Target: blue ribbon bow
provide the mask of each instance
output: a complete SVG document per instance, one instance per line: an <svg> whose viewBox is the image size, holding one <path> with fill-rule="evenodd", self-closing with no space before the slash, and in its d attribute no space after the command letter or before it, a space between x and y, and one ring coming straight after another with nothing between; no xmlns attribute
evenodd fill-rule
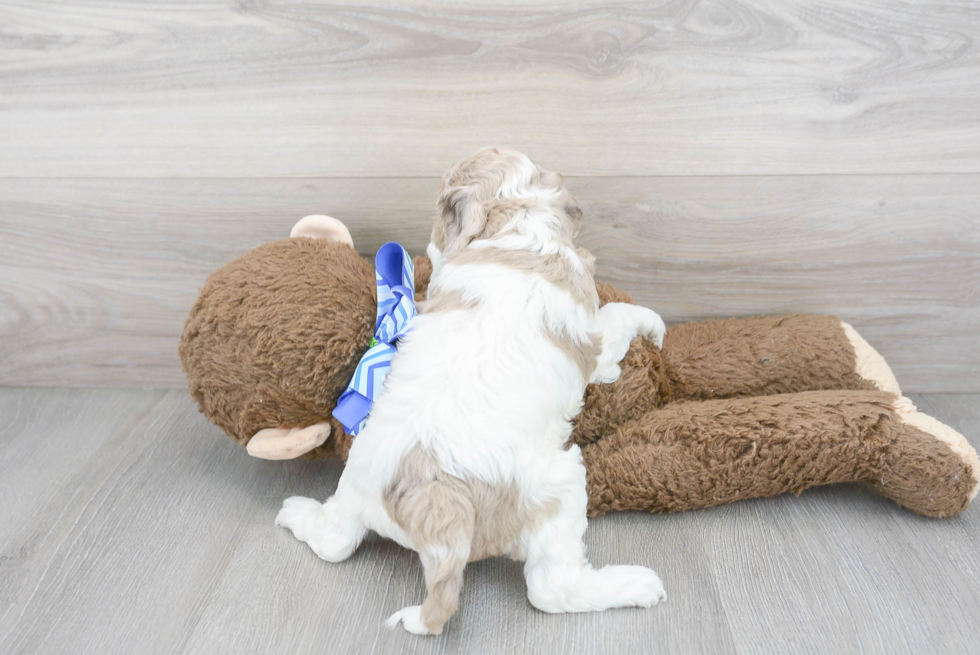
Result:
<svg viewBox="0 0 980 655"><path fill-rule="evenodd" d="M392 359L396 351L395 342L402 336L411 331L411 324L417 312L414 300L414 265L407 251L398 243L388 242L376 254L376 278L378 301L377 318L374 337L371 346L358 363L355 373L345 392L341 395L332 414L341 422L348 434L357 435L363 427L374 401L381 393L383 381L390 369Z"/></svg>

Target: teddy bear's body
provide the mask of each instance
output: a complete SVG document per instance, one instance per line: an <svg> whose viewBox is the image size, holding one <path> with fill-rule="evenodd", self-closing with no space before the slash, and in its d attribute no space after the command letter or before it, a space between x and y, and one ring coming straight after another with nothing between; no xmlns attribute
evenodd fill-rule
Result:
<svg viewBox="0 0 980 655"><path fill-rule="evenodd" d="M900 394L886 363L852 329L835 317L797 315L682 324L669 328L662 349L637 338L622 363L621 379L609 385L589 385L572 439L581 445L588 473L590 514L613 510L678 511L845 481L869 481L902 505L928 516L949 516L964 510L980 486L980 462L971 446L952 429L916 411ZM179 349L192 393L209 419L244 446L259 432L322 425L321 443L303 455L309 458L346 457L352 439L330 415L372 337L376 306L374 269L347 244L323 239L295 238L259 246L210 276L188 319ZM422 312L432 264L425 257L415 259L416 295ZM597 285L601 302L630 301L628 296L607 285Z"/></svg>

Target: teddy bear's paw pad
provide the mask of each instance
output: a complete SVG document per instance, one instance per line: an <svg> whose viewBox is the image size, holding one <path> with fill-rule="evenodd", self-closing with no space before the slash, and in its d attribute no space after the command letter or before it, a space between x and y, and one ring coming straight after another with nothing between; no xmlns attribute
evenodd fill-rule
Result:
<svg viewBox="0 0 980 655"><path fill-rule="evenodd" d="M901 422L933 437L944 444L969 468L972 478L972 486L969 494L968 501L972 501L980 489L980 457L964 436L954 429L931 416L919 412L911 400L905 397L899 397L893 405L898 418Z"/></svg>
<svg viewBox="0 0 980 655"><path fill-rule="evenodd" d="M601 585L605 602L597 598L599 602L607 607L641 607L648 608L667 599L667 595L662 582L658 575L651 569L639 566L608 566L594 572L602 578L603 584Z"/></svg>
<svg viewBox="0 0 980 655"><path fill-rule="evenodd" d="M855 353L855 368L858 375L866 380L871 381L879 390L900 395L901 393L899 385L891 369L883 357L850 325L842 321L841 325L848 340L851 344Z"/></svg>
<svg viewBox="0 0 980 655"><path fill-rule="evenodd" d="M418 635L429 635L431 633L424 623L421 616L421 606L409 606L395 613L385 621L385 625L390 629L394 629L400 624L409 632Z"/></svg>

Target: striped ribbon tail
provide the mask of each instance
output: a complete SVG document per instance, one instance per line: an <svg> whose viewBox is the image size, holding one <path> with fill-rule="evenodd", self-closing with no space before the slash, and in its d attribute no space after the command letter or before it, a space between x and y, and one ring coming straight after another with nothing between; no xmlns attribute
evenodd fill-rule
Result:
<svg viewBox="0 0 980 655"><path fill-rule="evenodd" d="M398 243L390 242L381 247L376 256L376 276L378 307L373 344L362 357L347 388L340 397L333 414L343 425L348 434L357 435L362 429L373 404L382 391L384 380L391 367L391 361L397 351L396 344L398 339L411 331L412 322L417 313L414 298L414 265L407 251Z"/></svg>

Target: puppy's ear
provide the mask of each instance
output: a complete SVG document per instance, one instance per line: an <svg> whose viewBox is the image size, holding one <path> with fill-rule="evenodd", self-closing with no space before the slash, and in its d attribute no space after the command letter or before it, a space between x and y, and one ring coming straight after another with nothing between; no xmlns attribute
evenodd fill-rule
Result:
<svg viewBox="0 0 980 655"><path fill-rule="evenodd" d="M563 230L568 238L574 238L580 230L582 219L582 212L575 200L564 185L563 176L557 172L540 169L538 175L537 184L547 189L553 189L560 192L559 200L552 207L557 212L564 213L566 218L564 222Z"/></svg>
<svg viewBox="0 0 980 655"><path fill-rule="evenodd" d="M433 226L430 237L430 245L432 245L440 251L445 251L447 244L447 237L445 231L445 227L443 215L442 215L441 211L437 213L433 222Z"/></svg>
<svg viewBox="0 0 980 655"><path fill-rule="evenodd" d="M487 208L479 196L478 189L473 185L451 187L444 190L440 195L437 206L442 220L443 234L447 251L456 250L463 248L484 231L487 220Z"/></svg>
<svg viewBox="0 0 980 655"><path fill-rule="evenodd" d="M563 209L565 214L568 218L569 223L571 227L571 236L574 238L578 233L581 226L583 214L576 201L569 196Z"/></svg>

